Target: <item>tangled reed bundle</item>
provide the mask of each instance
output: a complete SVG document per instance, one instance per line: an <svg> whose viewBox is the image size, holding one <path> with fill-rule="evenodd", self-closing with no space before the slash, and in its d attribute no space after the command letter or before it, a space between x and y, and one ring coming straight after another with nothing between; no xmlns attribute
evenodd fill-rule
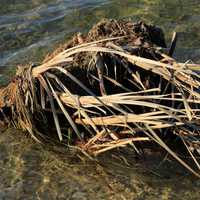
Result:
<svg viewBox="0 0 200 200"><path fill-rule="evenodd" d="M95 155L119 147L131 145L137 150L137 142L156 142L194 174L200 177L199 173L189 166L169 148L163 140L163 136L170 138L175 136L181 139L197 167L200 171L200 166L193 150L199 151L200 139L199 126L200 112L200 95L199 91L200 83L200 77L198 73L190 68L196 65L185 63L179 63L171 57L173 45L168 54L166 52L166 46L162 30L154 26L128 21L102 20L92 28L86 36L78 34L69 41L46 58L40 66L30 66L20 67L15 78L7 87L0 90L0 105L2 118L6 122L10 121L15 126L27 130L35 140L48 139L58 139L64 143L78 145L83 150Z"/></svg>

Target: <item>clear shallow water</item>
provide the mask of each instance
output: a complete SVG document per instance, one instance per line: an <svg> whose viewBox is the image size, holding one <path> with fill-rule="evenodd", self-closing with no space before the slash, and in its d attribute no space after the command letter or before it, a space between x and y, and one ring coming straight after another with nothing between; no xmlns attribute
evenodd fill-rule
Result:
<svg viewBox="0 0 200 200"><path fill-rule="evenodd" d="M132 150L121 152L109 152L98 158L98 163L93 161L87 160L85 156L78 157L74 155L75 152L54 147L49 148L33 143L33 141L26 137L24 133L10 129L5 132L1 132L0 137L0 200L59 200L89 200L93 199L102 200L181 200L198 200L200 195L199 186L200 188L200 181L194 178L169 158L164 155L161 157L155 155L155 151L152 155L150 151L146 152L146 156L137 161ZM165 161L163 163L163 157L165 157Z"/></svg>
<svg viewBox="0 0 200 200"><path fill-rule="evenodd" d="M136 160L129 154L127 159L130 165L126 166L122 158L113 161L109 156L103 158L102 162L105 166L105 170L93 163L89 165L75 162L70 159L60 156L40 147L21 136L23 133L12 131L0 134L0 199L66 199L66 195L70 199L91 199L95 196L98 199L130 199L130 197L136 199L198 199L199 193L199 181L195 181L176 165L172 165L171 159L167 160L162 164L161 160L157 161L153 158L146 162L137 164ZM160 26L164 29L168 43L174 30L180 32L176 52L176 57L181 60L185 61L191 58L193 61L200 62L200 7L199 0L126 0L23 0L0 0L0 83L5 82L14 72L17 64L22 63L22 64L31 62L36 63L40 62L46 53L52 51L58 44L67 40L70 36L79 31L84 32L88 30L91 26L102 18L131 18L135 21L139 20L143 20L148 23L153 23ZM149 172L144 169L151 169Z"/></svg>
<svg viewBox="0 0 200 200"><path fill-rule="evenodd" d="M45 54L55 48L57 44L63 42L74 33L79 31L83 32L89 29L91 26L102 18L131 18L135 21L139 20L143 20L148 23L153 23L162 27L165 31L168 42L174 30L180 32L179 41L176 54L183 62L190 58L195 61L199 61L200 50L200 7L199 0L149 0L63 0L1 0L0 13L0 69L14 69L16 64L23 63L32 62L36 63L41 61Z"/></svg>

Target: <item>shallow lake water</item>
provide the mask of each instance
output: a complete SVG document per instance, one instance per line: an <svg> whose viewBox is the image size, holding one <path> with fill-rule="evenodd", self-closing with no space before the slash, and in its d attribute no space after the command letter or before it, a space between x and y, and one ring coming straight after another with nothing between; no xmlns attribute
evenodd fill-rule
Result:
<svg viewBox="0 0 200 200"><path fill-rule="evenodd" d="M176 57L183 62L189 59L193 61L200 61L200 28L199 24L200 20L200 7L199 0L139 0L52 0L1 0L0 13L0 72L7 76L0 76L1 83L11 76L9 75L14 73L17 64L23 63L39 63L47 52L51 52L58 44L67 40L70 36L79 31L84 32L88 30L96 22L103 18L130 18L135 21L142 20L148 23L153 23L161 27L165 31L166 39L169 44L173 31L179 32L179 38L176 51Z"/></svg>
<svg viewBox="0 0 200 200"><path fill-rule="evenodd" d="M45 147L35 143L23 132L11 129L9 129L0 133L0 200L49 200L60 199L64 200L68 199L73 200L87 200L96 199L100 200L104 199L125 200L178 200L182 199L187 200L198 200L200 195L200 181L194 177L179 165L164 154L160 155L153 152L153 154L148 150L144 157L136 158L134 153L131 149L127 150L113 152L109 152L100 156L97 161L90 160L81 154L78 155L76 151L70 151L65 148L57 147Z"/></svg>
<svg viewBox="0 0 200 200"><path fill-rule="evenodd" d="M95 199L167 199L200 199L200 182L193 177L176 163L167 158L163 160L161 157L149 155L139 161L135 158L134 153L130 151L120 154L116 152L104 155L99 158L99 162L89 161L82 157L78 158L70 152L48 149L34 143L20 131L9 129L10 130L0 132L0 199ZM13 75L18 64L33 63L37 64L41 62L46 53L50 52L60 44L64 42L76 32L86 32L95 23L104 18L111 18L122 19L130 18L134 21L142 20L146 22L155 24L163 28L166 36L167 43L169 44L173 31L178 31L178 41L175 55L177 59L185 62L189 60L200 63L200 4L198 0L105 0L12 0L0 0L0 84L5 84Z"/></svg>

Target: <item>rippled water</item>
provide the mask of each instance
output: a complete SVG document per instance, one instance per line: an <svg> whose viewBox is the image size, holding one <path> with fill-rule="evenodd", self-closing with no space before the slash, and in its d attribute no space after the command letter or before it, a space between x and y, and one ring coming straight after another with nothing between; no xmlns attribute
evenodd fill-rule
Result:
<svg viewBox="0 0 200 200"><path fill-rule="evenodd" d="M1 0L0 11L0 62L1 68L7 66L13 68L19 63L23 63L32 62L36 63L40 61L45 54L55 48L57 43L62 42L71 35L78 31L86 31L95 23L102 18L131 18L134 20L142 20L159 25L165 30L168 41L169 40L174 30L180 32L179 42L177 50L177 56L183 60L186 60L190 58L194 60L199 60L200 50L200 28L199 24L200 20L200 7L199 0L163 0L77 0L19 0Z"/></svg>

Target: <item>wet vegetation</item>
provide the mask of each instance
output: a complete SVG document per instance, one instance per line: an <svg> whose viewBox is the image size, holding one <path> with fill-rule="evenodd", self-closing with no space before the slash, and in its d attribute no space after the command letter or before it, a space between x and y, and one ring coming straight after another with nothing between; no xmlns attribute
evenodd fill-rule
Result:
<svg viewBox="0 0 200 200"><path fill-rule="evenodd" d="M39 142L56 140L54 129L57 133L57 138L61 143L76 146L85 153L96 155L113 149L132 145L136 152L140 152L137 147L138 141L143 147L146 142L158 144L186 168L198 177L199 165L198 160L199 148L199 92L200 82L198 73L190 68L200 67L194 64L184 63L179 63L171 57L175 49L177 37L175 32L169 50L167 47L163 31L158 27L140 22L135 23L130 20L123 20L103 19L91 28L87 34L77 33L73 38L46 57L41 65L19 66L15 77L9 85L0 89L0 97L1 119L5 124L14 126L28 131L33 139ZM182 142L178 149L185 147L197 167L197 171L187 164L174 152L170 148L162 138L166 138L172 142L175 136Z"/></svg>

